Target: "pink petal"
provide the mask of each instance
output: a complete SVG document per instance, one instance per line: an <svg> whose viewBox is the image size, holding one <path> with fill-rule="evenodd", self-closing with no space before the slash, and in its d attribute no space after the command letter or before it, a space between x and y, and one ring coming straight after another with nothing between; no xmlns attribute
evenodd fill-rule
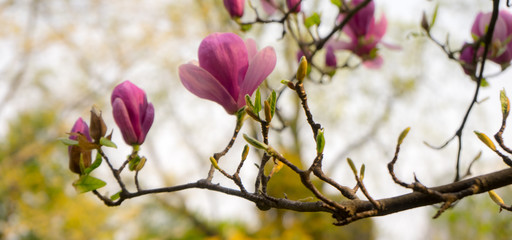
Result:
<svg viewBox="0 0 512 240"><path fill-rule="evenodd" d="M215 102L223 106L228 113L231 114L235 113L238 109L237 105L234 99L230 94L218 80L212 75L204 69L198 66L188 63L190 64L184 64L179 67L179 74L181 81L185 87L191 92L197 96L201 98L207 99Z"/></svg>
<svg viewBox="0 0 512 240"><path fill-rule="evenodd" d="M276 4L274 0L261 0L261 4L265 12L269 15L270 15L274 14L277 8L276 9Z"/></svg>
<svg viewBox="0 0 512 240"><path fill-rule="evenodd" d="M366 67L372 69L377 69L381 67L383 63L383 58L380 56L378 56L373 59L364 61L363 64Z"/></svg>
<svg viewBox="0 0 512 240"><path fill-rule="evenodd" d="M124 139L126 143L130 144L134 144L137 143L137 137L132 125L128 111L125 104L121 99L122 98L117 98L113 101L112 105L113 109L113 116L116 123L119 127L122 133Z"/></svg>
<svg viewBox="0 0 512 240"><path fill-rule="evenodd" d="M227 91L233 97L238 96L239 90L238 83L244 79L248 66L248 56L246 46L243 40L238 35L231 33L213 33L205 38L201 43L198 51L200 67L209 72Z"/></svg>
<svg viewBox="0 0 512 240"><path fill-rule="evenodd" d="M247 50L249 63L251 61L253 57L257 54L258 51L256 43L253 39L247 39L245 42L245 43Z"/></svg>
<svg viewBox="0 0 512 240"><path fill-rule="evenodd" d="M380 22L375 23L375 21L372 21L369 27L368 31L368 35L373 36L375 37L375 41L380 41L380 40L383 36L385 33L387 29L387 20L385 16L386 15L382 15L380 20L378 21Z"/></svg>
<svg viewBox="0 0 512 240"><path fill-rule="evenodd" d="M141 130L142 130L139 136L138 135L138 140L139 144L142 144L145 140L146 136L150 129L153 123L154 119L154 108L152 104L150 103L149 103L144 114L143 118L141 122Z"/></svg>
<svg viewBox="0 0 512 240"><path fill-rule="evenodd" d="M245 77L244 81L240 83L240 94L237 101L239 107L245 105L245 101L244 98L246 94L252 95L252 94L257 88L268 76L274 69L276 64L276 57L275 50L271 47L266 47L258 52L254 58L251 61Z"/></svg>

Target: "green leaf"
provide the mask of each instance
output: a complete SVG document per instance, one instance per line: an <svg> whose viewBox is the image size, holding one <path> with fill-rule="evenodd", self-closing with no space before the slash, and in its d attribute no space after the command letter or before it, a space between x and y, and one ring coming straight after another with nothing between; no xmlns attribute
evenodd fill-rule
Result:
<svg viewBox="0 0 512 240"><path fill-rule="evenodd" d="M480 83L481 88L482 87L486 87L490 86L489 82L484 78L483 77Z"/></svg>
<svg viewBox="0 0 512 240"><path fill-rule="evenodd" d="M138 156L136 156L130 159L129 163L128 167L129 165L129 170L131 171L135 171L137 167L141 160L140 156L136 155Z"/></svg>
<svg viewBox="0 0 512 240"><path fill-rule="evenodd" d="M89 175L82 175L78 180L73 183L73 185L78 193L83 193L94 190L98 189L105 186L106 184L105 182Z"/></svg>
<svg viewBox="0 0 512 240"><path fill-rule="evenodd" d="M429 30L430 28L431 30L434 25L436 21L439 7L439 3L437 4L436 5L433 13L432 20L429 26Z"/></svg>
<svg viewBox="0 0 512 240"><path fill-rule="evenodd" d="M58 140L64 144L69 146L78 145L78 141L77 140L73 140L68 138L61 137L63 138L58 138Z"/></svg>
<svg viewBox="0 0 512 240"><path fill-rule="evenodd" d="M96 156L95 160L89 167L84 170L84 174L88 174L101 165L102 161L103 158L102 158L101 154L97 153Z"/></svg>
<svg viewBox="0 0 512 240"><path fill-rule="evenodd" d="M322 154L324 149L325 143L324 133L324 129L322 128L323 129L319 129L316 138L316 146L317 154Z"/></svg>
<svg viewBox="0 0 512 240"><path fill-rule="evenodd" d="M492 150L495 151L496 151L496 147L489 137L486 134L478 132L479 131L474 131L474 132L481 141Z"/></svg>
<svg viewBox="0 0 512 240"><path fill-rule="evenodd" d="M247 93L245 96L246 105L251 109L249 110L253 110L254 108L254 106L251 99L250 98L250 97Z"/></svg>
<svg viewBox="0 0 512 240"><path fill-rule="evenodd" d="M315 25L317 26L321 23L321 19L319 14L315 12L312 15L305 19L304 23L307 28L309 28Z"/></svg>
<svg viewBox="0 0 512 240"><path fill-rule="evenodd" d="M115 143L108 139L104 137L101 137L100 140L100 145L113 148L117 149L117 147Z"/></svg>
<svg viewBox="0 0 512 240"><path fill-rule="evenodd" d="M240 30L243 32L247 32L248 31L252 28L252 24L241 24L240 26Z"/></svg>
<svg viewBox="0 0 512 240"><path fill-rule="evenodd" d="M410 127L408 127L402 131L398 139L398 145L401 145L404 139L407 135L410 129Z"/></svg>
<svg viewBox="0 0 512 240"><path fill-rule="evenodd" d="M500 91L500 96L501 108L504 120L505 119L509 116L508 115L510 110L510 103L509 99L506 95L506 93L504 89Z"/></svg>
<svg viewBox="0 0 512 240"><path fill-rule="evenodd" d="M364 179L365 169L365 164L362 164L360 171L360 180L362 181Z"/></svg>
<svg viewBox="0 0 512 240"><path fill-rule="evenodd" d="M248 134L243 134L243 138L251 145L255 147L261 149L266 150L270 147L264 143L257 140L247 135Z"/></svg>
<svg viewBox="0 0 512 240"><path fill-rule="evenodd" d="M275 91L273 90L271 95L269 97L269 101L271 113L271 117L273 117L275 112L276 107L277 95Z"/></svg>
<svg viewBox="0 0 512 240"><path fill-rule="evenodd" d="M350 167L353 172L354 175L357 176L357 170L353 162L350 158L347 158L347 161Z"/></svg>
<svg viewBox="0 0 512 240"><path fill-rule="evenodd" d="M331 0L331 3L335 5L339 8L341 8L342 4L341 0Z"/></svg>
<svg viewBox="0 0 512 240"><path fill-rule="evenodd" d="M262 108L261 99L261 94L259 88L257 88L255 95L254 107L253 111L259 118L259 112L260 112Z"/></svg>
<svg viewBox="0 0 512 240"><path fill-rule="evenodd" d="M121 191L118 192L110 197L111 200L114 201L120 198L120 195Z"/></svg>

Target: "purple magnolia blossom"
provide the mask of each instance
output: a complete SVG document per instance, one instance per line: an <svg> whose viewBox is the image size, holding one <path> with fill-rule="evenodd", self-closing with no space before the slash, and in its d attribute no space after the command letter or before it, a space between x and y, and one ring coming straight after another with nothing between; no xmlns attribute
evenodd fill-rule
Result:
<svg viewBox="0 0 512 240"><path fill-rule="evenodd" d="M275 0L261 0L261 4L265 12L269 15L273 15L277 9L277 3L276 5Z"/></svg>
<svg viewBox="0 0 512 240"><path fill-rule="evenodd" d="M238 18L242 17L244 12L245 0L223 0L224 5L227 10L232 18Z"/></svg>
<svg viewBox="0 0 512 240"><path fill-rule="evenodd" d="M117 85L113 91L111 98L111 102L113 109L114 120L120 129L126 143L130 145L139 145L143 143L150 128L151 128L154 118L154 108L152 104L148 102L145 92L129 81L125 81L118 85Z"/></svg>
<svg viewBox="0 0 512 240"><path fill-rule="evenodd" d="M507 67L512 59L512 14L504 10L500 10L493 34L493 36L489 50L488 59L498 64L502 65L502 67ZM487 31L489 23L491 18L492 12L486 13L480 12L477 16L473 24L471 31L473 38L475 42L484 37ZM478 57L482 57L483 53L483 48L480 48L477 53Z"/></svg>
<svg viewBox="0 0 512 240"><path fill-rule="evenodd" d="M179 75L182 83L189 91L201 98L207 99L219 103L230 114L234 114L241 108L245 106L245 94L251 95L263 81L274 69L276 62L276 57L274 49L268 46L257 52L256 43L251 38L245 42L237 35L232 33L213 33L205 38L201 43L198 51L199 63L194 61L190 63L184 64L179 67Z"/></svg>
<svg viewBox="0 0 512 240"><path fill-rule="evenodd" d="M91 163L91 150L83 149L80 146L74 145L68 147L69 163L69 167L71 171L76 173L81 174L80 159L84 160L83 161L83 165L86 169ZM71 129L71 133L79 133L86 137L86 141L92 142L89 132L89 128L86 122L80 117L75 123ZM71 134L69 139L74 140L78 140L78 135Z"/></svg>
<svg viewBox="0 0 512 240"><path fill-rule="evenodd" d="M381 43L387 47L396 49L398 47L381 42L381 40L387 29L387 19L383 14L380 20L376 22L374 14L375 10L375 3L371 1L354 15L343 28L343 32L349 36L350 42L333 40L327 43L336 50L343 49L348 50L359 56L362 60L364 65L370 68L377 68L381 66L383 62L382 58L377 53L378 49L376 44ZM365 0L353 0L350 4L354 7L362 3ZM344 16L340 16L338 20L340 22L343 20Z"/></svg>
<svg viewBox="0 0 512 240"><path fill-rule="evenodd" d="M473 45L469 44L470 43L465 43L460 54L459 58L462 65L464 71L467 75L474 76L475 74L476 68L476 64L473 58L474 58L475 51Z"/></svg>
<svg viewBox="0 0 512 240"><path fill-rule="evenodd" d="M292 12L297 13L301 11L301 5L300 1L302 0L286 0L286 2L288 9Z"/></svg>
<svg viewBox="0 0 512 240"><path fill-rule="evenodd" d="M325 63L327 67L336 68L337 64L337 60L334 52L334 48L330 45L326 47L326 50Z"/></svg>

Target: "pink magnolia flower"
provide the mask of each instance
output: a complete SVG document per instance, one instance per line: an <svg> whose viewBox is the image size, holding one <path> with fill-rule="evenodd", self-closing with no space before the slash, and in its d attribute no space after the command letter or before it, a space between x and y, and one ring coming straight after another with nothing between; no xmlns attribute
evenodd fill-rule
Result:
<svg viewBox="0 0 512 240"><path fill-rule="evenodd" d="M276 5L275 0L261 0L261 4L265 12L269 15L273 15L277 9L277 3Z"/></svg>
<svg viewBox="0 0 512 240"><path fill-rule="evenodd" d="M244 12L245 0L223 0L224 5L227 10L232 18L238 18L242 17Z"/></svg>
<svg viewBox="0 0 512 240"><path fill-rule="evenodd" d="M467 75L473 76L475 75L476 67L476 59L475 61L473 60L475 51L473 45L468 43L465 43L460 54L459 59L461 63L462 67L464 71Z"/></svg>
<svg viewBox="0 0 512 240"><path fill-rule="evenodd" d="M490 60L498 64L502 65L502 67L507 67L512 59L512 14L502 9L499 13L494 30L488 57ZM477 16L473 24L471 31L473 38L475 42L484 37L487 31L489 23L491 18L492 12L486 13L485 14L480 12ZM477 53L478 57L482 57L483 53L483 48L480 48Z"/></svg>
<svg viewBox="0 0 512 240"><path fill-rule="evenodd" d="M359 56L362 60L365 66L371 68L377 68L381 66L383 62L382 58L377 53L378 49L376 44L381 43L385 46L390 48L397 49L398 47L381 42L381 40L387 29L387 19L383 14L380 20L376 22L374 14L375 10L375 4L372 0L355 14L353 16L343 28L343 32L349 36L350 42L333 40L327 44L331 46L336 50L343 49L348 50ZM354 7L362 3L365 0L353 0L350 4ZM338 20L340 22L342 21L344 16L340 16Z"/></svg>
<svg viewBox="0 0 512 240"><path fill-rule="evenodd" d="M330 45L326 47L326 50L325 63L327 67L336 68L337 64L337 60L334 52L334 48Z"/></svg>
<svg viewBox="0 0 512 240"><path fill-rule="evenodd" d="M69 167L72 172L79 174L81 174L80 161L83 160L83 165L86 169L91 163L91 149L82 149L80 146L74 145L68 147L69 163ZM69 139L74 140L78 140L78 135L75 133L79 133L86 137L86 141L92 142L89 132L89 128L86 122L81 118L79 118L72 127L71 132Z"/></svg>
<svg viewBox="0 0 512 240"><path fill-rule="evenodd" d="M300 1L302 0L286 0L286 2L288 9L292 12L297 13L301 11L301 5Z"/></svg>
<svg viewBox="0 0 512 240"><path fill-rule="evenodd" d="M232 33L213 33L205 38L201 43L198 51L199 63L195 62L184 64L179 67L179 75L182 83L188 90L199 97L213 101L221 105L230 114L234 114L241 108L245 106L245 94L251 95L263 81L274 69L276 62L276 57L274 49L268 46L257 52L256 43L251 38L245 42L237 35Z"/></svg>
<svg viewBox="0 0 512 240"><path fill-rule="evenodd" d="M111 98L111 102L113 109L114 120L120 129L126 143L130 145L139 145L144 142L147 134L152 125L154 118L154 108L152 104L148 102L145 92L129 81L125 81L114 88Z"/></svg>

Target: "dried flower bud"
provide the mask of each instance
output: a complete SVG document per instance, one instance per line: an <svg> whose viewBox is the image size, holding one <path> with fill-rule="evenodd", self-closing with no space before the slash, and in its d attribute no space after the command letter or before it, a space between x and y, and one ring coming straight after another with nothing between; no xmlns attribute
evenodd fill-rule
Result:
<svg viewBox="0 0 512 240"><path fill-rule="evenodd" d="M101 137L105 136L107 129L106 125L102 117L102 114L100 110L94 105L93 106L91 110L90 127L90 135L92 139L93 139L95 143L99 143Z"/></svg>

